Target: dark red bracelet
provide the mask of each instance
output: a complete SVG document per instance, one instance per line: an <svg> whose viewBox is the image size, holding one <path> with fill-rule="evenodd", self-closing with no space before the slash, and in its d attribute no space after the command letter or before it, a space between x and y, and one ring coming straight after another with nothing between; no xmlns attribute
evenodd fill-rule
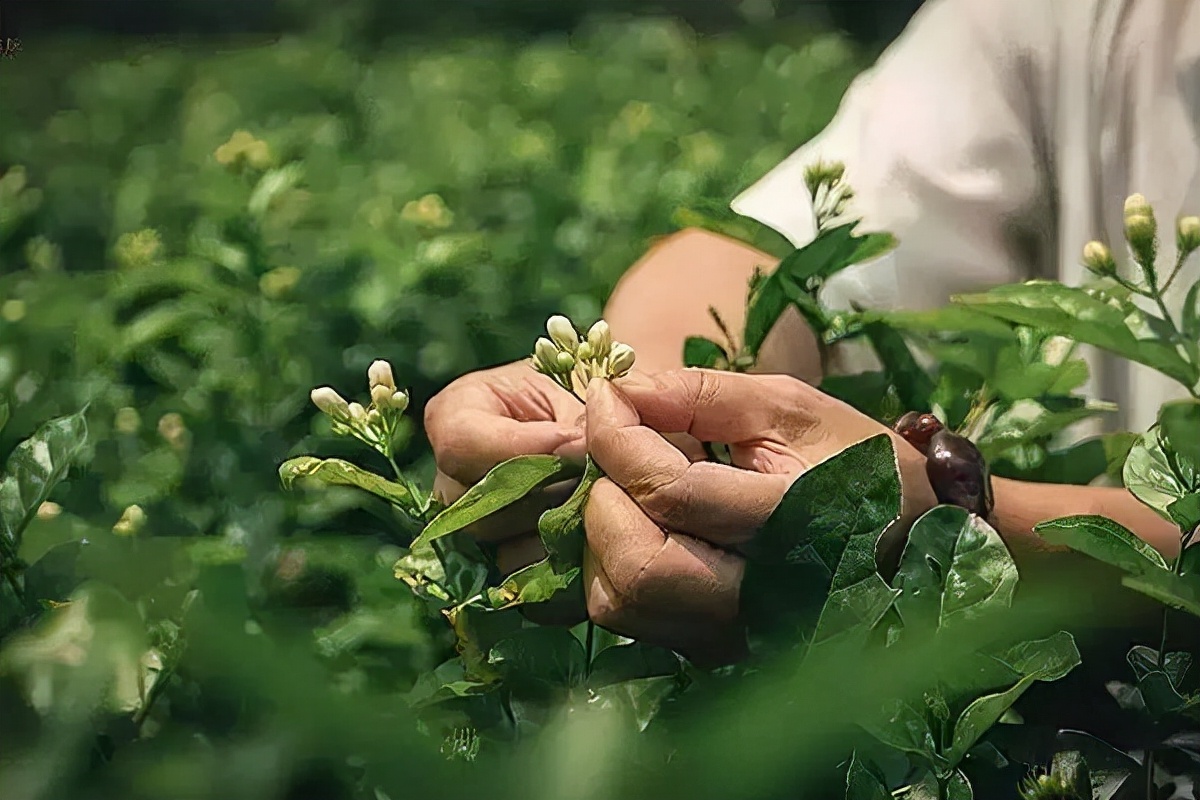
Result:
<svg viewBox="0 0 1200 800"><path fill-rule="evenodd" d="M939 419L931 413L908 412L895 423L893 430L925 456L927 476L939 502L959 506L986 519L990 515L994 505L990 473L985 459L973 442L946 429Z"/></svg>

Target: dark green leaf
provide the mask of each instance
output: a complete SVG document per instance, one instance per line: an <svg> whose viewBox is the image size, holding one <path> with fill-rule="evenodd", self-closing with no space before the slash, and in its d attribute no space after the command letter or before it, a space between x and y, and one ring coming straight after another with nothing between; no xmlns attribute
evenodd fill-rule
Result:
<svg viewBox="0 0 1200 800"><path fill-rule="evenodd" d="M685 339L683 355L684 367L717 368L721 364L729 360L720 345L704 337L690 336Z"/></svg>
<svg viewBox="0 0 1200 800"><path fill-rule="evenodd" d="M865 326L865 333L879 359L890 382L895 386L900 401L905 410L920 411L930 411L930 399L934 391L934 383L914 357L903 337L895 330L881 323L876 323Z"/></svg>
<svg viewBox="0 0 1200 800"><path fill-rule="evenodd" d="M877 719L868 721L864 726L872 735L884 743L901 751L915 755L923 759L932 766L939 767L946 763L939 754L940 748L925 716L920 709L899 698L892 698L884 701L881 716Z"/></svg>
<svg viewBox="0 0 1200 800"><path fill-rule="evenodd" d="M1154 671L1162 671L1169 677L1172 685L1178 687L1192 664L1192 655L1186 652L1172 652L1165 655L1162 666L1158 664L1159 655L1158 651L1144 645L1136 645L1127 653L1127 659L1139 680L1147 674Z"/></svg>
<svg viewBox="0 0 1200 800"><path fill-rule="evenodd" d="M998 534L980 518L956 506L938 506L921 517L912 527L893 584L902 593L895 603L907 626L921 625L926 628L941 628L974 621L987 613L1009 608L1018 579L1016 567Z"/></svg>
<svg viewBox="0 0 1200 800"><path fill-rule="evenodd" d="M1115 521L1098 515L1077 515L1044 521L1035 526L1034 531L1053 544L1064 545L1135 575L1141 575L1168 568L1164 559L1154 548Z"/></svg>
<svg viewBox="0 0 1200 800"><path fill-rule="evenodd" d="M1198 377L1196 367L1186 361L1173 344L1152 334L1147 320L1151 315L1138 309L1132 302L1113 297L1107 300L1096 293L1050 281L1039 280L997 287L984 294L964 295L953 298L955 302L1012 322L1038 328L1046 332L1064 336L1083 344L1089 344L1153 368L1190 387L1195 385Z"/></svg>
<svg viewBox="0 0 1200 800"><path fill-rule="evenodd" d="M32 437L18 444L8 458L3 478L0 482L0 534L12 552L18 552L22 533L56 485L64 479L70 467L86 445L87 427L83 412L50 421L37 430Z"/></svg>
<svg viewBox="0 0 1200 800"><path fill-rule="evenodd" d="M488 654L488 663L498 669L508 685L515 687L531 687L537 685L564 688L580 685L585 677L587 666L583 646L567 629L552 627L534 627L523 629L493 645Z"/></svg>
<svg viewBox="0 0 1200 800"><path fill-rule="evenodd" d="M1 434L10 417L10 408L7 402L0 401L0 432Z"/></svg>
<svg viewBox="0 0 1200 800"><path fill-rule="evenodd" d="M585 463L584 473L579 483L565 503L542 514L538 522L538 532L550 560L557 570L561 572L581 566L582 557L585 541L583 526L583 515L591 488L602 473L589 455Z"/></svg>
<svg viewBox="0 0 1200 800"><path fill-rule="evenodd" d="M1080 656L1071 636L1063 631L1047 639L1025 643L1011 650L1005 659L1013 669L1024 676L1006 691L978 698L965 709L955 724L952 745L947 757L951 765L957 765L974 744L996 723L1007 709L1036 681L1053 681L1063 677L1080 663Z"/></svg>
<svg viewBox="0 0 1200 800"><path fill-rule="evenodd" d="M670 650L638 642L609 646L599 652L593 660L588 685L592 688L638 679L675 675L680 672L682 664L679 658Z"/></svg>
<svg viewBox="0 0 1200 800"><path fill-rule="evenodd" d="M495 689L497 684L468 679L461 659L455 658L445 662L430 672L422 673L407 698L409 703L415 707L424 707L448 700L482 694Z"/></svg>
<svg viewBox="0 0 1200 800"><path fill-rule="evenodd" d="M852 757L846 778L846 800L891 800L891 795L888 791L882 779L867 765L863 763L856 752Z"/></svg>
<svg viewBox="0 0 1200 800"><path fill-rule="evenodd" d="M1140 592L1164 604L1200 617L1200 575L1177 576L1168 569L1136 575L1127 575L1122 578L1122 585Z"/></svg>
<svg viewBox="0 0 1200 800"><path fill-rule="evenodd" d="M562 460L556 456L542 455L518 456L498 465L454 503L436 516L414 542L414 547L461 530L514 503L560 474L564 467Z"/></svg>
<svg viewBox="0 0 1200 800"><path fill-rule="evenodd" d="M669 676L659 676L628 680L603 686L592 690L592 701L600 708L614 707L627 710L632 717L638 731L643 733L658 714L663 703L680 688L676 678Z"/></svg>
<svg viewBox="0 0 1200 800"><path fill-rule="evenodd" d="M821 391L846 403L862 413L875 419L886 421L898 418L903 411L893 386L885 372L862 372L844 375L826 375L820 385Z"/></svg>
<svg viewBox="0 0 1200 800"><path fill-rule="evenodd" d="M348 486L361 489L407 510L416 510L416 501L402 484L396 483L341 459L323 459L310 456L302 456L285 461L278 470L284 488L291 488L296 480L309 478L328 485Z"/></svg>
<svg viewBox="0 0 1200 800"><path fill-rule="evenodd" d="M965 774L960 770L955 770L948 779L946 787L946 792L945 796L946 800L973 800L973 790L969 781Z"/></svg>
<svg viewBox="0 0 1200 800"><path fill-rule="evenodd" d="M891 607L899 592L891 588L876 572L858 582L831 592L821 612L813 639L814 643L818 643L855 629L864 634L875 626Z"/></svg>
<svg viewBox="0 0 1200 800"><path fill-rule="evenodd" d="M1147 711L1154 717L1161 717L1180 710L1187 702L1174 687L1171 680L1165 672L1155 670L1147 673L1140 678L1137 683L1138 689L1142 696Z"/></svg>

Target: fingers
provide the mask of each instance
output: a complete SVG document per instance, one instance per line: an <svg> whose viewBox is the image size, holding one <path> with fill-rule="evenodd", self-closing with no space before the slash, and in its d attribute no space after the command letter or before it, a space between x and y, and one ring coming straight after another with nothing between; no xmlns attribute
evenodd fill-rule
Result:
<svg viewBox="0 0 1200 800"><path fill-rule="evenodd" d="M737 618L740 586L745 567L742 558L686 535L666 533L641 511L636 503L610 480L601 478L594 487L584 513L588 544L584 566L584 580L589 615L596 623L627 636L681 650L702 649L716 639L726 639Z"/></svg>
<svg viewBox="0 0 1200 800"><path fill-rule="evenodd" d="M426 408L424 426L434 451L439 470L456 483L466 486L475 483L497 464L519 455L551 454L581 461L585 451L584 430L577 422L583 408L566 393L552 386L548 387L563 396L545 395L546 389L534 379L543 378L529 369L529 375L517 371L524 365L509 365L498 369L473 374L453 383L430 401Z"/></svg>
<svg viewBox="0 0 1200 800"><path fill-rule="evenodd" d="M755 375L697 369L685 369L648 376L635 373L616 382L646 425L663 433L684 432L701 441L716 441L733 444L772 436L786 442L796 442L820 434L822 410L831 403L829 397L796 379L779 375Z"/></svg>
<svg viewBox="0 0 1200 800"><path fill-rule="evenodd" d="M788 474L765 474L709 462L694 462L652 429L642 425L637 412L623 396L606 381L596 381L589 389L588 418L588 439L591 456L611 480L621 487L655 524L726 546L750 540L755 530L765 522L791 483Z"/></svg>

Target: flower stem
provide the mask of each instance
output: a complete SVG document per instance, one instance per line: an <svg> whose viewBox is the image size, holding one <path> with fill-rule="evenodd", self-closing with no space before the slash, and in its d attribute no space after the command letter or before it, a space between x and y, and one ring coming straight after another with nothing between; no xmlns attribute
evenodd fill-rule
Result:
<svg viewBox="0 0 1200 800"><path fill-rule="evenodd" d="M1179 273L1183 265L1187 259L1187 256L1182 252L1177 255L1176 262L1170 274L1159 291L1165 293Z"/></svg>

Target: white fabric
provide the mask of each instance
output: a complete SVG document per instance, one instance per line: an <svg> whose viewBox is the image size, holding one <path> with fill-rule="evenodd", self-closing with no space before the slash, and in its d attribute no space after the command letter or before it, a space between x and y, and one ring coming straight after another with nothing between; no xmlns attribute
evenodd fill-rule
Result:
<svg viewBox="0 0 1200 800"><path fill-rule="evenodd" d="M951 295L1041 276L1076 285L1085 278L1079 257L1087 240L1104 239L1123 260L1122 209L1125 196L1140 191L1157 210L1163 259L1174 263L1174 223L1178 214L1200 214L1200 3L1193 0L930 0L876 64L852 83L831 125L733 201L734 210L774 228L799 247L814 236L811 201L803 181L803 168L818 159L843 161L856 197L850 212L864 219L863 230L890 230L901 242L893 254L838 275L825 286L823 300L832 306L923 309L944 305ZM1162 401L1186 395L1181 387L1147 369L1085 351L1093 372L1087 393L1121 404L1121 414L1105 418L1104 427L1140 430L1150 426ZM1200 257L1194 257L1171 288L1168 304L1176 313L1188 288L1200 275ZM841 369L863 369L862 353L842 355Z"/></svg>

